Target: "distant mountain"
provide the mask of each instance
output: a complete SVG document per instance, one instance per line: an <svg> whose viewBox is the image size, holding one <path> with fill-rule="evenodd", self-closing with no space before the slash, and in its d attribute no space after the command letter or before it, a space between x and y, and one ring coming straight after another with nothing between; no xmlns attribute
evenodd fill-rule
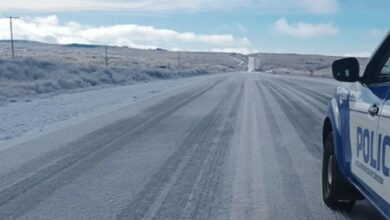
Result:
<svg viewBox="0 0 390 220"><path fill-rule="evenodd" d="M66 44L62 46L69 47L84 48L95 48L102 47L102 45L87 44L83 44L74 43L70 44Z"/></svg>
<svg viewBox="0 0 390 220"><path fill-rule="evenodd" d="M47 43L40 42L36 41L22 40L14 40L14 43L17 44L23 44L40 45L52 45L68 47L77 48L96 48L101 47L104 45L86 44L81 44L77 43L65 44ZM11 43L11 40L10 40L4 39L6 40L0 40L0 43Z"/></svg>

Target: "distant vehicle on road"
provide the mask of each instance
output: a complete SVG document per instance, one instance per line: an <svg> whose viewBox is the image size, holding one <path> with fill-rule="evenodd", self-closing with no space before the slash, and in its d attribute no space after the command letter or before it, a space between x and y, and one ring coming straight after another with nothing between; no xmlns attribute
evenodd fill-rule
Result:
<svg viewBox="0 0 390 220"><path fill-rule="evenodd" d="M371 58L362 76L359 73L359 61L355 58L345 58L334 62L332 67L334 79L345 83L337 88L336 95L331 100L323 126L323 148L322 187L324 203L328 206L335 209L341 208L351 209L357 200L366 199L370 201L386 218L390 218L390 59L390 32Z"/></svg>

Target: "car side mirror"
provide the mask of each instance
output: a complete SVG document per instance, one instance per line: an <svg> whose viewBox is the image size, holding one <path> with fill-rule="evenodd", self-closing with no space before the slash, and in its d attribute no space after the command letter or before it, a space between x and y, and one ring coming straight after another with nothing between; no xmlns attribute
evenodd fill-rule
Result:
<svg viewBox="0 0 390 220"><path fill-rule="evenodd" d="M337 60L333 62L332 67L333 77L337 80L343 82L356 82L360 80L359 71L360 67L359 62L356 58L345 58Z"/></svg>

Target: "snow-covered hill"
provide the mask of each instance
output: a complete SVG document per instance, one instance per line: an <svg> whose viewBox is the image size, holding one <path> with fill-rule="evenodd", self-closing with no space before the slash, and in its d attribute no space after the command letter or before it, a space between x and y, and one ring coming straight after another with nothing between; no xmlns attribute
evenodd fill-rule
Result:
<svg viewBox="0 0 390 220"><path fill-rule="evenodd" d="M255 70L258 71L267 72L273 74L286 74L308 76L321 77L332 78L331 69L332 62L343 57L316 55L287 54L283 54L279 53L275 54L269 53L260 53L258 54L254 54L249 56L255 58ZM368 58L358 58L362 69L365 67L368 61Z"/></svg>
<svg viewBox="0 0 390 220"><path fill-rule="evenodd" d="M95 87L118 85L123 85L135 82L177 78L223 72L228 72L245 70L246 66L241 64L247 60L244 55L232 53L181 52L172 52L161 49L155 50L143 50L124 47L107 47L108 66L106 66L105 47L97 45L82 45L78 44L64 45L47 44L25 41L15 41L15 59L10 59L10 48L9 41L0 41L0 104L26 100L37 95L54 94Z"/></svg>

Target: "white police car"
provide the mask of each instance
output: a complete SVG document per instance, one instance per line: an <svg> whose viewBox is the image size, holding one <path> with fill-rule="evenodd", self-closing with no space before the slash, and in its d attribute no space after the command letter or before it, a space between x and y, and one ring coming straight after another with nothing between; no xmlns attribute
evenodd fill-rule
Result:
<svg viewBox="0 0 390 220"><path fill-rule="evenodd" d="M353 207L356 200L367 198L385 217L390 218L390 58L390 32L371 58L362 76L359 73L359 61L355 58L347 58L335 61L332 66L334 78L345 83L337 88L337 93L330 103L323 126L323 141L324 151L323 158L322 179L323 199L327 206L334 208L344 208L349 209Z"/></svg>

